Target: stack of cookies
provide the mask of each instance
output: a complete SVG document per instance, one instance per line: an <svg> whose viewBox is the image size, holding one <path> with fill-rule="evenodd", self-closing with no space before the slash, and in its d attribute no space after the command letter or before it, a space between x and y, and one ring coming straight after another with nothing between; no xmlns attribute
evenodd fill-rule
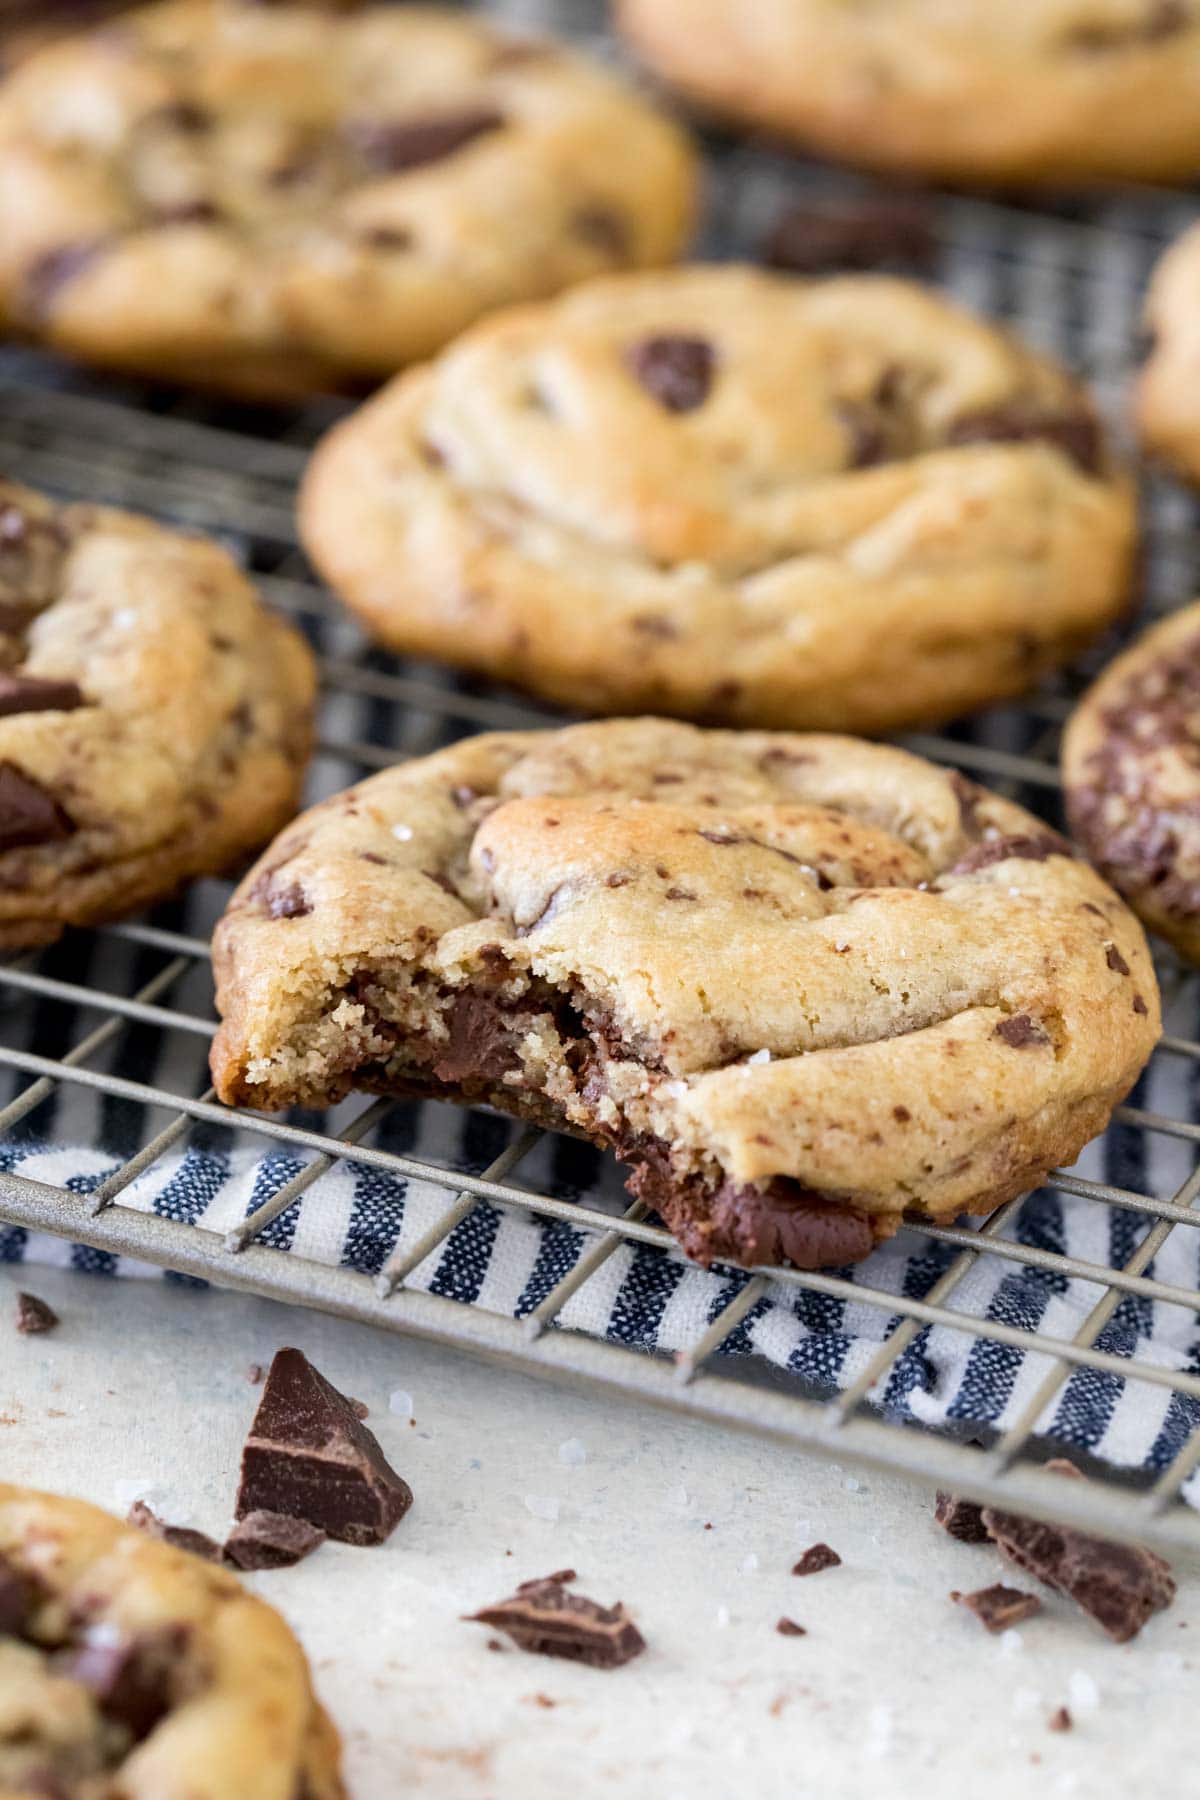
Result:
<svg viewBox="0 0 1200 1800"><path fill-rule="evenodd" d="M697 227L701 182L689 135L635 87L557 44L504 35L467 13L416 6L164 0L42 45L14 38L0 90L0 322L9 334L103 369L269 402L384 383L318 446L298 497L299 529L314 566L380 645L515 685L592 722L472 737L297 812L312 736L315 666L305 638L273 617L225 549L181 530L0 481L0 945L23 949L167 896L190 879L247 867L216 933L216 1092L232 1106L330 1106L352 1089L487 1105L611 1150L690 1258L817 1268L857 1261L904 1223L985 1213L1075 1158L1138 1079L1161 1031L1159 994L1143 923L1200 963L1200 606L1179 610L1111 665L1076 710L1063 745L1069 839L1009 800L875 738L1017 697L1103 635L1130 605L1138 546L1134 483L1079 382L996 326L908 279L859 271L806 279L747 266L676 265ZM1200 169L1200 5L1193 0L961 0L850 7L824 0L619 0L617 18L635 52L691 102L724 120L910 179L1030 183L1189 178ZM58 1533L84 1571L122 1559L168 1623L181 1608L215 1644L210 1699L243 1711L248 1744L272 1705L289 1719L278 1793L337 1794L336 1751L291 1640L226 1577L59 1503L0 1495L12 1540ZM0 1555L0 1651L29 1690L19 1757L0 1731L0 1786L46 1769L54 1793L153 1792L157 1735L87 1714L74 1736L45 1723L80 1683L24 1642L66 1577L22 1574ZM1200 234L1170 252L1149 299L1156 340L1134 408L1143 443L1200 481ZM242 1682L231 1631L274 1646L275 1674ZM190 1716L186 1682L163 1703L164 1734Z"/></svg>
<svg viewBox="0 0 1200 1800"><path fill-rule="evenodd" d="M91 363L262 398L393 377L319 445L299 495L299 527L315 566L381 644L522 686L571 712L621 716L555 731L475 738L342 793L292 823L311 734L313 659L215 545L116 513L0 488L0 937L19 947L150 901L275 839L238 888L216 936L218 1093L248 1107L327 1106L352 1088L485 1103L610 1148L692 1257L813 1267L856 1260L904 1220L986 1211L1076 1156L1138 1077L1160 1030L1156 980L1135 911L1189 955L1200 954L1200 777L1194 771L1200 624L1182 613L1109 671L1066 736L1070 817L1086 855L1015 805L899 750L859 741L1018 696L1105 631L1129 603L1137 539L1133 484L1078 382L998 328L911 281L864 272L804 280L742 265L674 267L697 221L697 160L686 133L628 85L571 53L442 9L166 0L22 57L0 89L0 312L10 331ZM708 1L624 0L619 16L634 46L696 102L822 150L955 180L1181 174L1200 162L1200 14L1119 0L1028 8L836 8L818 0ZM1138 403L1146 437L1188 469L1191 245L1164 269L1151 308L1162 335Z"/></svg>

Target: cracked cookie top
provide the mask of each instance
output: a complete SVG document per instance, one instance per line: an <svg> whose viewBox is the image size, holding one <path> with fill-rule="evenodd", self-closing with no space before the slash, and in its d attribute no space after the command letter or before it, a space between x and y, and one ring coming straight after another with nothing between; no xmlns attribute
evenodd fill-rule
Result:
<svg viewBox="0 0 1200 1800"><path fill-rule="evenodd" d="M1195 0L1026 0L1009 7L987 0L776 0L619 0L617 17L635 49L687 95L732 118L772 130L847 161L965 180L1045 182L1130 178L1191 179L1200 163L1200 9Z"/></svg>
<svg viewBox="0 0 1200 1800"><path fill-rule="evenodd" d="M1200 961L1200 603L1194 603L1158 623L1106 669L1081 702L1068 727L1063 746L1063 769L1070 826L1085 850L1143 920L1193 961Z"/></svg>
<svg viewBox="0 0 1200 1800"><path fill-rule="evenodd" d="M905 1209L942 1215L1021 1191L1098 1130L1149 1054L1158 1032L1157 986L1138 922L1068 845L1020 808L904 752L834 737L708 732L659 720L627 720L540 734L482 736L373 778L303 815L271 848L237 893L214 941L221 1025L213 1070L222 1097L258 1107L336 1100L352 1085L455 1093L554 1116L640 1165L671 1169L666 1211L686 1185L698 1209L780 1178L892 1228Z"/></svg>
<svg viewBox="0 0 1200 1800"><path fill-rule="evenodd" d="M5 1794L58 1796L69 1800L157 1800L184 1793L196 1800L343 1800L337 1735L314 1696L303 1652L276 1612L246 1592L234 1576L76 1501L0 1484L0 1788Z"/></svg>
<svg viewBox="0 0 1200 1800"><path fill-rule="evenodd" d="M253 5L249 0L169 0L31 57L0 86L0 302L7 324L90 360L281 393L386 372L432 350L494 305L547 292L607 269L666 261L683 246L693 209L694 165L683 135L614 79L552 44L503 36L483 23L436 7Z"/></svg>
<svg viewBox="0 0 1200 1800"><path fill-rule="evenodd" d="M753 723L881 730L1018 692L1110 620L1127 592L1133 505L1084 391L1061 370L993 327L912 283L870 276L806 282L738 267L700 267L596 281L552 303L510 311L474 329L429 367L406 374L336 428L316 451L301 498L301 527L311 554L337 589L386 643L509 677L578 709L673 712Z"/></svg>
<svg viewBox="0 0 1200 1800"><path fill-rule="evenodd" d="M67 924L87 922L167 894L187 876L217 872L276 830L294 807L308 752L315 681L311 654L298 632L266 612L249 582L218 545L112 509L55 503L15 483L0 481L0 945L50 942Z"/></svg>

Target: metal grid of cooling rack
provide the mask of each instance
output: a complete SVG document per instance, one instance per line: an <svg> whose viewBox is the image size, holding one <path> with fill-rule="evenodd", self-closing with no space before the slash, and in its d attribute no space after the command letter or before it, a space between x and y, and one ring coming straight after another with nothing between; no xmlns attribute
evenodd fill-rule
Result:
<svg viewBox="0 0 1200 1800"><path fill-rule="evenodd" d="M93 1190L0 1173L0 1220L195 1276L469 1349L546 1375L581 1380L1043 1516L1179 1548L1200 1543L1200 1521L1179 1490L1200 1463L1199 1430L1147 1484L1096 1473L1086 1482L1064 1483L1040 1469L1035 1429L1075 1371L1089 1369L1200 1401L1200 1373L1117 1356L1097 1342L1125 1297L1200 1315L1200 1288L1158 1278L1154 1262L1171 1233L1200 1226L1197 1112L1200 1066L1193 978L1167 957L1161 971L1174 1025L1156 1055L1183 1068L1174 1106L1127 1105L1117 1116L1124 1152L1100 1150L1099 1175L1060 1171L1049 1187L1137 1218L1140 1237L1120 1268L1005 1236L1020 1203L1012 1202L981 1227L913 1227L947 1256L938 1279L919 1299L827 1273L756 1272L694 1344L672 1359L562 1329L563 1308L623 1244L669 1248L673 1240L635 1204L616 1215L600 1200L518 1185L542 1134L516 1132L479 1174L412 1153L388 1128L405 1105L384 1100L331 1115L270 1118L220 1107L200 1074L212 1025L206 932L228 889L203 882L183 902L0 967L0 1061L11 1097L0 1109L0 1140L33 1128L49 1143L104 1142L116 1166ZM254 572L268 598L303 623L321 657L325 696L311 798L474 729L552 723L551 715L474 682L374 652L311 580L296 546L291 500L309 445L340 408L322 400L285 416L89 378L27 350L0 351L0 468L64 495L124 504L223 536ZM1133 352L1140 296L1153 256L1195 211L1187 196L1139 193L1081 203L938 197L939 280L960 296L1081 367L1114 417ZM1046 1356L1042 1374L1005 1431L985 1450L882 1416L870 1406L899 1359L926 1324ZM438 1222L371 1277L268 1247L262 1234L321 1176L350 1154L356 1163L432 1184L446 1196ZM521 1321L418 1289L410 1278L482 1201L593 1230L592 1247ZM717 1354L766 1293L768 1282L880 1310L895 1326L847 1388L831 1396L755 1369L753 1359ZM229 1236L137 1210L122 1201L137 1178L197 1133L227 1143L236 1133L308 1156L303 1168ZM960 765L1053 817L1057 807L1056 736L1081 676L964 726L905 739L914 750ZM857 178L799 163L755 144L712 143L709 252L749 253L782 200L856 190ZM1096 1299L1074 1334L1063 1337L965 1313L955 1301L981 1257L1093 1285ZM1146 606L1156 610L1188 599L1198 572L1189 499L1149 484ZM524 22L593 24L594 8L518 8ZM1155 1178L1156 1159L1129 1144L1167 1143L1170 1180Z"/></svg>

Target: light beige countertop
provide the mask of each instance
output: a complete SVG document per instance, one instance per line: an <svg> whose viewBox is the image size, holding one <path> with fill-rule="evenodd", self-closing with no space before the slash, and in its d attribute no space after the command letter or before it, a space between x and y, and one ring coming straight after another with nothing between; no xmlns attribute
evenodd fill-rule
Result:
<svg viewBox="0 0 1200 1800"><path fill-rule="evenodd" d="M114 1282L26 1265L0 1271L0 1473L6 1479L74 1493L121 1513L140 1494L168 1519L222 1535L230 1520L241 1444L258 1399L246 1368L296 1343L332 1382L370 1407L370 1426L415 1492L415 1506L383 1549L327 1545L301 1566L249 1578L297 1629L313 1662L320 1692L343 1733L354 1800L420 1795L452 1800L883 1800L1106 1795L1163 1800L1196 1792L1200 1580L1177 1562L1180 1596L1133 1644L1119 1648L1059 1598L1016 1632L994 1639L947 1595L1009 1577L992 1549L959 1545L932 1525L930 1497L906 1482L831 1465L636 1405L552 1386L428 1345L255 1299L140 1280ZM489 1633L459 1616L564 1565L579 1570L578 1592L629 1605L650 1648L613 1673L486 1647ZM63 1318L53 1335L21 1339L10 1326L18 1286L46 1297ZM799 1551L821 1538L841 1553L845 1566L801 1580L788 1573ZM781 1638L773 1628L783 1614L805 1625L807 1637ZM1045 1721L1064 1702L1075 1729L1055 1735Z"/></svg>

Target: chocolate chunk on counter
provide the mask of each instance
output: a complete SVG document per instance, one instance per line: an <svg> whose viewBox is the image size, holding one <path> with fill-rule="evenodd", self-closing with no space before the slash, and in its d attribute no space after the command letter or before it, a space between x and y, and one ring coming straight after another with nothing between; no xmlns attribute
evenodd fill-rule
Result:
<svg viewBox="0 0 1200 1800"><path fill-rule="evenodd" d="M952 1592L950 1598L973 1613L990 1633L998 1634L1017 1625L1042 1610L1042 1602L1037 1596L1000 1584L968 1593Z"/></svg>
<svg viewBox="0 0 1200 1800"><path fill-rule="evenodd" d="M934 1516L936 1522L953 1537L964 1543L988 1543L991 1536L983 1522L982 1507L975 1503L944 1492L938 1491Z"/></svg>
<svg viewBox="0 0 1200 1800"><path fill-rule="evenodd" d="M1060 1705L1050 1717L1047 1722L1048 1729L1055 1732L1064 1732L1071 1729L1073 1725L1073 1718L1067 1707Z"/></svg>
<svg viewBox="0 0 1200 1800"><path fill-rule="evenodd" d="M74 681L41 678L22 673L0 672L0 717L49 711L68 711L77 709L85 704L83 693Z"/></svg>
<svg viewBox="0 0 1200 1800"><path fill-rule="evenodd" d="M643 1652L646 1643L620 1602L610 1608L569 1592L560 1578L523 1584L514 1596L467 1617L473 1622L479 1622L503 1631L519 1648L535 1654L554 1656L581 1662L596 1668L616 1668Z"/></svg>
<svg viewBox="0 0 1200 1800"><path fill-rule="evenodd" d="M631 346L626 355L627 365L641 386L668 411L678 413L694 410L704 403L711 388L716 360L713 345L703 338L680 335L661 335L647 338Z"/></svg>
<svg viewBox="0 0 1200 1800"><path fill-rule="evenodd" d="M53 1330L60 1322L59 1317L49 1305L38 1297L27 1292L19 1292L17 1296L16 1328L19 1333L27 1335L44 1333Z"/></svg>
<svg viewBox="0 0 1200 1800"><path fill-rule="evenodd" d="M993 1508L982 1509L985 1528L1003 1554L1018 1567L1069 1597L1118 1643L1133 1639L1152 1615L1170 1604L1176 1592L1170 1566L1160 1557L1136 1544L1121 1544L1088 1535L1074 1528L1049 1524ZM1061 1461L1046 1465L1057 1472L1080 1477L1073 1465Z"/></svg>
<svg viewBox="0 0 1200 1800"><path fill-rule="evenodd" d="M127 1523L147 1534L174 1547L209 1561L220 1561L222 1553L220 1546L208 1535L193 1528L174 1526L163 1521L143 1502L139 1500L132 1504L127 1515Z"/></svg>
<svg viewBox="0 0 1200 1800"><path fill-rule="evenodd" d="M936 251L932 213L929 205L919 200L890 196L885 200L848 201L840 205L791 204L778 216L763 246L763 260L771 266L796 273L811 274L843 269L866 269L895 264L924 268L932 262Z"/></svg>
<svg viewBox="0 0 1200 1800"><path fill-rule="evenodd" d="M311 1554L326 1540L326 1532L302 1519L275 1512L260 1510L248 1514L235 1525L224 1546L224 1559L242 1571L292 1566Z"/></svg>
<svg viewBox="0 0 1200 1800"><path fill-rule="evenodd" d="M282 1513L307 1522L338 1540L365 1546L384 1542L412 1504L412 1490L388 1463L376 1438L357 1417L351 1403L320 1375L298 1349L284 1347L274 1357L244 1450L235 1514L239 1521L256 1512Z"/></svg>
<svg viewBox="0 0 1200 1800"><path fill-rule="evenodd" d="M777 1621L775 1629L778 1634L790 1637L795 1637L807 1635L807 1629L788 1617L784 1616Z"/></svg>
<svg viewBox="0 0 1200 1800"><path fill-rule="evenodd" d="M10 762L0 762L0 853L16 848L41 846L66 840L75 830L74 823L49 791Z"/></svg>
<svg viewBox="0 0 1200 1800"><path fill-rule="evenodd" d="M842 1559L831 1547L822 1542L818 1542L805 1551L793 1567L791 1573L797 1576L806 1576L841 1565Z"/></svg>

